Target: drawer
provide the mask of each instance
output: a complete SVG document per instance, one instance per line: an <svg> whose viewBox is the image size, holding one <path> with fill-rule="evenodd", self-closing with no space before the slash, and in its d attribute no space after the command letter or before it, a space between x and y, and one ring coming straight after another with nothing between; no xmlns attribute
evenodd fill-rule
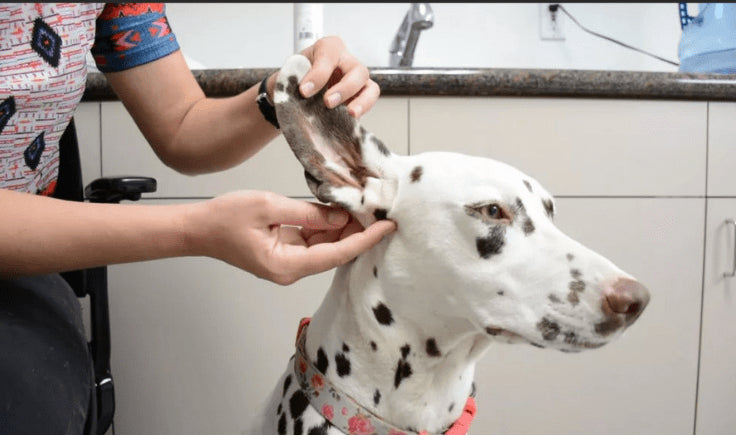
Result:
<svg viewBox="0 0 736 435"><path fill-rule="evenodd" d="M511 164L537 179L555 195L606 196L652 196L705 195L706 126L707 102L697 102L544 98L420 97L410 99L410 149L413 154L428 151L453 151L493 158Z"/></svg>
<svg viewBox="0 0 736 435"><path fill-rule="evenodd" d="M283 137L279 136L256 155L238 166L222 172L195 176L188 176L179 173L161 163L120 101L102 103L102 171L105 176L126 175L138 175L154 177L158 182L158 191L148 197L159 198L182 198L209 197L230 191L244 189L267 190L289 196L312 197L304 179L304 171ZM371 111L362 118L362 124L385 142L386 146L396 153L403 154L408 153L408 127L406 123L408 98L387 97L380 99Z"/></svg>
<svg viewBox="0 0 736 435"><path fill-rule="evenodd" d="M730 102L709 103L708 158L708 196L736 196L736 103Z"/></svg>

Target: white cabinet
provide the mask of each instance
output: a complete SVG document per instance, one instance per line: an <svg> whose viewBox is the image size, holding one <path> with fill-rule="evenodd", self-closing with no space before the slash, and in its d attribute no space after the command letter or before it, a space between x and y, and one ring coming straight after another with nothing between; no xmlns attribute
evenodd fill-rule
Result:
<svg viewBox="0 0 736 435"><path fill-rule="evenodd" d="M714 102L709 104L708 169L708 196L727 196L736 197L736 102Z"/></svg>
<svg viewBox="0 0 736 435"><path fill-rule="evenodd" d="M734 227L725 221L736 218L736 198L708 199L708 209L706 241L701 356L697 408L697 424L696 431L697 435L725 434L732 433L736 427L736 414L733 406L736 401L736 277L723 275L733 272L736 236Z"/></svg>
<svg viewBox="0 0 736 435"><path fill-rule="evenodd" d="M705 233L706 169L725 174L708 178L708 192L736 195L736 176L719 153L731 153L736 104L714 104L711 111L707 102L595 99L524 98L382 97L363 123L398 154L443 150L486 156L510 163L542 182L557 198L557 225L574 238L606 256L648 285L653 299L642 317L622 338L601 349L572 355L524 346L495 345L477 366L478 412L473 434L692 434L695 423L704 254L703 239L708 238L700 391L697 408L699 434L725 433L719 428L736 426L727 404L736 402L736 375L727 346L736 340L736 321L730 321L736 302L736 285L715 278L729 260L733 248L721 223L726 215L736 215L736 202L709 200L707 237ZM116 434L243 433L291 356L297 319L314 313L331 281L332 272L305 279L289 287L280 287L212 259L182 258L110 267L113 369L117 397ZM157 177L160 188L153 198L202 198L237 189L265 189L296 197L310 197L301 169L281 136L247 163L224 173L191 177L179 175L159 162L120 103L101 103L101 175L131 174ZM718 232L720 264L712 267L713 233ZM706 142L710 133L711 156L707 163ZM94 106L89 106L87 117L94 122Z"/></svg>

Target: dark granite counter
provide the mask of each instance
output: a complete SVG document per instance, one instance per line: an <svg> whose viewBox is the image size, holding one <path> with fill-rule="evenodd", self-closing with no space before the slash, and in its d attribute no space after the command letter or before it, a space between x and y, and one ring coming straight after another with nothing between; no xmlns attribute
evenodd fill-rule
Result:
<svg viewBox="0 0 736 435"><path fill-rule="evenodd" d="M654 72L527 69L500 69L416 68L405 69L371 68L371 77L380 85L382 95L427 96L527 96L661 99L725 101L736 101L736 75L693 74ZM194 75L206 94L213 97L231 96L241 92L258 82L275 69L253 68L245 69L194 70ZM90 73L82 101L101 101L117 99L101 73Z"/></svg>

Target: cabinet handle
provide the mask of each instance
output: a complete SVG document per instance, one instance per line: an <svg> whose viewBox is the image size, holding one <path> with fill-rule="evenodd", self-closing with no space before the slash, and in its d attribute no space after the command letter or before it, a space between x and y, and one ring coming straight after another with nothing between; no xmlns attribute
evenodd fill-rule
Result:
<svg viewBox="0 0 736 435"><path fill-rule="evenodd" d="M724 277L732 277L736 276L736 221L733 219L727 219L725 222L726 225L732 225L734 228L734 247L733 262L732 266L731 271L723 274Z"/></svg>

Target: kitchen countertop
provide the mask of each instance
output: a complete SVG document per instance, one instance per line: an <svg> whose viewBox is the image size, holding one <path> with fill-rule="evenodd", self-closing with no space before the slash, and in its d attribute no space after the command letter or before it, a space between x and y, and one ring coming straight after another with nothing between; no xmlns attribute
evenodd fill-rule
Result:
<svg viewBox="0 0 736 435"><path fill-rule="evenodd" d="M524 69L444 68L369 68L372 78L381 86L381 95L430 96L484 96L575 97L736 101L736 75L619 71ZM245 69L225 69L193 70L194 75L207 96L224 97L238 94L261 80L276 68L249 68ZM102 73L89 73L83 101L109 101L117 99Z"/></svg>

